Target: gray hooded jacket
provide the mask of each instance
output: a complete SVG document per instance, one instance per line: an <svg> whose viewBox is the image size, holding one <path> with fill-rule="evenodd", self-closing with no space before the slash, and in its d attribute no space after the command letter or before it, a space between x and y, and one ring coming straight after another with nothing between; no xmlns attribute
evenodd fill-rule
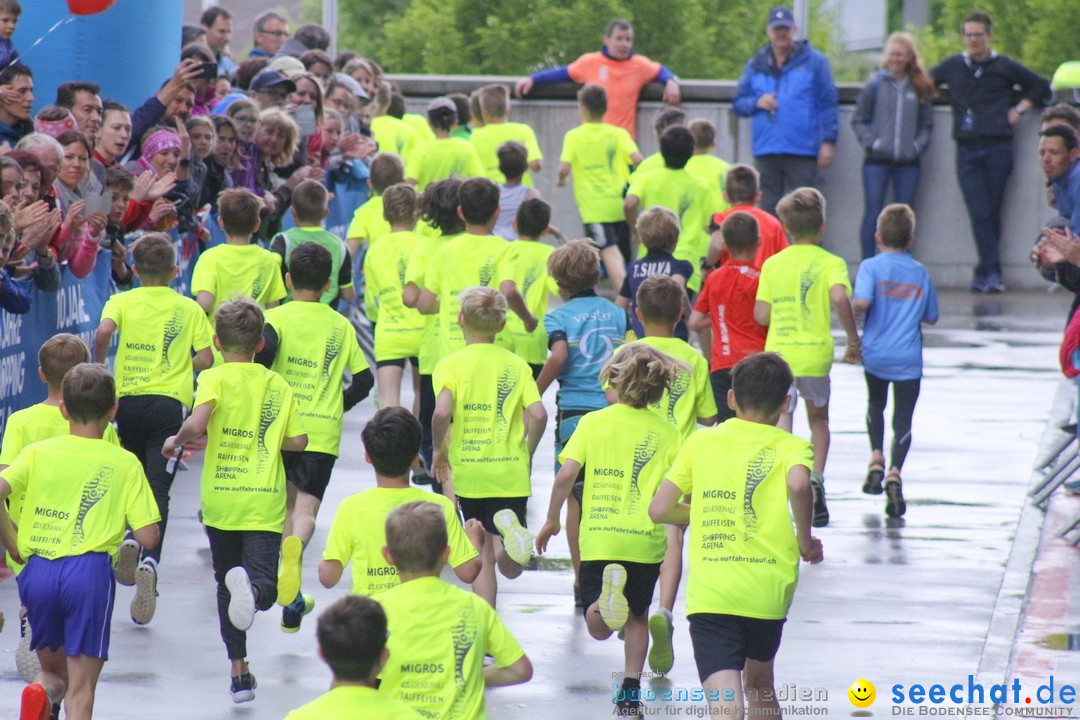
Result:
<svg viewBox="0 0 1080 720"><path fill-rule="evenodd" d="M859 142L866 152L865 161L872 163L915 165L919 164L919 156L930 143L932 126L932 107L929 102L920 103L914 88L908 79L898 84L887 71L882 70L873 75L858 95L852 120L852 127Z"/></svg>

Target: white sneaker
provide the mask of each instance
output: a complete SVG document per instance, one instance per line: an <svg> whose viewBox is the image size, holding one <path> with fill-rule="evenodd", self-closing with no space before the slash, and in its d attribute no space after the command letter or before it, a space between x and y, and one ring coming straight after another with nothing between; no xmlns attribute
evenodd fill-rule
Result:
<svg viewBox="0 0 1080 720"><path fill-rule="evenodd" d="M254 594L247 571L240 565L229 570L225 577L225 583L230 595L228 613L230 621L237 630L247 631L253 623L256 609Z"/></svg>
<svg viewBox="0 0 1080 720"><path fill-rule="evenodd" d="M151 621L156 611L157 583L156 562L149 558L139 564L135 572L135 578L136 592L130 606L130 612L133 622L139 625L145 625Z"/></svg>
<svg viewBox="0 0 1080 720"><path fill-rule="evenodd" d="M513 510L507 508L496 512L493 518L494 523L502 538L504 547L509 557L516 563L524 567L530 562L533 556L533 536L527 529L522 526Z"/></svg>
<svg viewBox="0 0 1080 720"><path fill-rule="evenodd" d="M618 630L624 627L628 619L629 609L624 593L628 573L623 565L612 563L604 566L601 592L598 602L600 614L606 625L612 630Z"/></svg>
<svg viewBox="0 0 1080 720"><path fill-rule="evenodd" d="M115 572L115 579L118 584L126 586L133 586L136 582L136 570L139 564L140 546L133 538L127 538L121 544L118 551Z"/></svg>
<svg viewBox="0 0 1080 720"><path fill-rule="evenodd" d="M33 682L34 678L41 672L41 666L37 654L30 649L32 638L31 629L27 618L23 615L20 619L20 639L16 651L16 665L18 673L24 682L28 684Z"/></svg>

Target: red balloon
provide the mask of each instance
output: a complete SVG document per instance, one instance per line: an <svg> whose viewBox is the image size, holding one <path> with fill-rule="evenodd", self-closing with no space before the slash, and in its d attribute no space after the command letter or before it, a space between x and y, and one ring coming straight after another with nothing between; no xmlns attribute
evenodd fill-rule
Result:
<svg viewBox="0 0 1080 720"><path fill-rule="evenodd" d="M68 5L71 12L77 15L91 15L103 12L115 4L116 0L68 0Z"/></svg>

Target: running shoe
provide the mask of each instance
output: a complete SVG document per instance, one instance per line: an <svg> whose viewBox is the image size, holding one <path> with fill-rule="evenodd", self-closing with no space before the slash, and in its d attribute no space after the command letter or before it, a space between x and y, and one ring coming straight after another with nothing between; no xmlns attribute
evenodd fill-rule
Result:
<svg viewBox="0 0 1080 720"><path fill-rule="evenodd" d="M47 692L43 685L36 683L26 685L22 693L19 720L49 720L51 713L52 705L49 700Z"/></svg>
<svg viewBox="0 0 1080 720"><path fill-rule="evenodd" d="M674 661L673 642L673 618L671 612L665 608L661 608L650 617L648 623L651 639L651 646L648 656L648 660L651 670L657 673L667 674L673 666Z"/></svg>
<svg viewBox="0 0 1080 720"><path fill-rule="evenodd" d="M824 484L824 480L823 476L817 473L811 473L810 481L813 494L813 508L812 527L823 527L828 525L830 517L825 498Z"/></svg>
<svg viewBox="0 0 1080 720"><path fill-rule="evenodd" d="M622 565L615 563L604 566L602 586L599 601L599 610L602 618L607 626L613 630L620 630L627 621L629 613L628 603L624 595L624 590L627 579L626 569Z"/></svg>
<svg viewBox="0 0 1080 720"><path fill-rule="evenodd" d="M256 610L254 592L247 571L240 565L229 570L225 577L225 583L230 595L228 614L230 621L237 630L247 631L253 623Z"/></svg>
<svg viewBox="0 0 1080 720"><path fill-rule="evenodd" d="M902 483L898 475L890 475L885 484L886 504L886 513L889 518L900 518L906 513L906 503L902 491Z"/></svg>
<svg viewBox="0 0 1080 720"><path fill-rule="evenodd" d="M41 671L40 662L35 652L30 649L32 638L31 628L27 618L24 614L20 619L20 639L16 651L16 665L18 673L25 683L31 683Z"/></svg>
<svg viewBox="0 0 1080 720"><path fill-rule="evenodd" d="M254 700L255 696L254 692L257 687L257 682L255 676L249 672L241 675L231 677L231 683L230 692L234 703L239 703L248 702Z"/></svg>
<svg viewBox="0 0 1080 720"><path fill-rule="evenodd" d="M295 600L300 592L302 565L303 542L296 536L289 536L283 540L281 550L281 565L279 570L277 604L287 606Z"/></svg>
<svg viewBox="0 0 1080 720"><path fill-rule="evenodd" d="M499 531L503 541L504 548L511 559L516 563L524 567L530 562L533 556L533 536L527 529L522 526L513 510L507 508L496 512L493 519L496 527Z"/></svg>
<svg viewBox="0 0 1080 720"><path fill-rule="evenodd" d="M140 546L133 538L127 538L121 544L118 550L116 567L114 572L116 582L121 585L132 586L136 584L136 570L139 564Z"/></svg>
<svg viewBox="0 0 1080 720"><path fill-rule="evenodd" d="M298 594L294 601L282 609L281 631L288 633L295 633L300 629L302 618L313 610L315 605L315 600L313 596L309 594Z"/></svg>
<svg viewBox="0 0 1080 720"><path fill-rule="evenodd" d="M157 581L156 562L149 558L138 564L135 574L136 593L130 604L130 612L133 622L139 625L148 624L152 619L156 611Z"/></svg>

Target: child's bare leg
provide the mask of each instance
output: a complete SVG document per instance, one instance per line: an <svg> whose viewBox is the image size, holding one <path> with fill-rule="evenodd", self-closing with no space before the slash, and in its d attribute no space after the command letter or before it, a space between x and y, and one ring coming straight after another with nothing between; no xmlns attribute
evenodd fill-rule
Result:
<svg viewBox="0 0 1080 720"><path fill-rule="evenodd" d="M572 493L568 498L566 522L567 539L575 578L575 586L580 585L580 554L579 541L581 514L581 508L576 498Z"/></svg>
<svg viewBox="0 0 1080 720"><path fill-rule="evenodd" d="M495 571L496 560L493 539L499 540L501 550L501 539L497 534L488 533L487 539L480 551L482 566L479 574L472 585L473 592L483 598L494 608L496 604L497 582Z"/></svg>
<svg viewBox="0 0 1080 720"><path fill-rule="evenodd" d="M291 520L291 533L288 529L284 535L292 534L299 537L306 548L315 532L317 514L322 502L315 496L297 489L292 505L292 509L288 516ZM292 483L288 483L288 487L292 487Z"/></svg>
<svg viewBox="0 0 1080 720"><path fill-rule="evenodd" d="M711 716L741 720L744 714L741 672L737 670L720 670L707 677L702 684L705 690Z"/></svg>
<svg viewBox="0 0 1080 720"><path fill-rule="evenodd" d="M64 703L65 717L71 720L90 720L92 716L96 687L105 660L84 655L79 655L66 658L69 678L67 691Z"/></svg>
<svg viewBox="0 0 1080 720"><path fill-rule="evenodd" d="M500 535L494 535L492 539L492 543L485 543L485 547L494 543L494 554L495 562L502 575L508 579L514 579L521 575L523 571L523 567L510 558L506 552Z"/></svg>
<svg viewBox="0 0 1080 720"><path fill-rule="evenodd" d="M286 511L282 537L287 537L293 534L293 516L298 490L294 482L286 481Z"/></svg>
<svg viewBox="0 0 1080 720"><path fill-rule="evenodd" d="M53 651L46 649L40 649L36 651L41 667L41 672L31 682L43 685L50 699L54 703L60 702L64 698L68 685L68 672L67 657L62 646L59 650Z"/></svg>
<svg viewBox="0 0 1080 720"><path fill-rule="evenodd" d="M808 422L810 426L812 447L814 454L813 471L819 475L823 475L830 444L829 416L828 403L823 406L816 406L807 400L806 405Z"/></svg>
<svg viewBox="0 0 1080 720"><path fill-rule="evenodd" d="M606 271L616 293L618 293L621 288L626 275L626 265L621 252L617 245L613 245L603 249L600 254Z"/></svg>
<svg viewBox="0 0 1080 720"><path fill-rule="evenodd" d="M414 397L412 407L412 414L419 419L420 411L421 382L419 370L417 365L411 365L412 386L414 394Z"/></svg>
<svg viewBox="0 0 1080 720"><path fill-rule="evenodd" d="M647 614L637 615L630 613L623 628L625 641L624 646L624 656L625 660L624 677L637 679L641 677L647 651L649 638L648 633Z"/></svg>
<svg viewBox="0 0 1080 720"><path fill-rule="evenodd" d="M591 637L600 640L606 640L615 632L607 626L600 613L598 601L592 603L588 608L585 614L587 628Z"/></svg>
<svg viewBox="0 0 1080 720"><path fill-rule="evenodd" d="M673 611L682 572L682 555L684 528L673 525L667 525L665 529L667 540L667 547L660 569L659 581L660 589L660 606L669 611Z"/></svg>
<svg viewBox="0 0 1080 720"><path fill-rule="evenodd" d="M249 673L249 668L246 659L234 659L230 660L231 666L231 675L234 677Z"/></svg>
<svg viewBox="0 0 1080 720"><path fill-rule="evenodd" d="M780 717L780 708L774 687L774 674L773 670L774 660L764 662L747 659L743 673L743 680L746 692L748 709L750 717Z"/></svg>
<svg viewBox="0 0 1080 720"><path fill-rule="evenodd" d="M379 407L392 407L400 405L400 389L403 373L403 368L391 365L376 368L376 374L379 396ZM414 389L418 386L414 382Z"/></svg>

